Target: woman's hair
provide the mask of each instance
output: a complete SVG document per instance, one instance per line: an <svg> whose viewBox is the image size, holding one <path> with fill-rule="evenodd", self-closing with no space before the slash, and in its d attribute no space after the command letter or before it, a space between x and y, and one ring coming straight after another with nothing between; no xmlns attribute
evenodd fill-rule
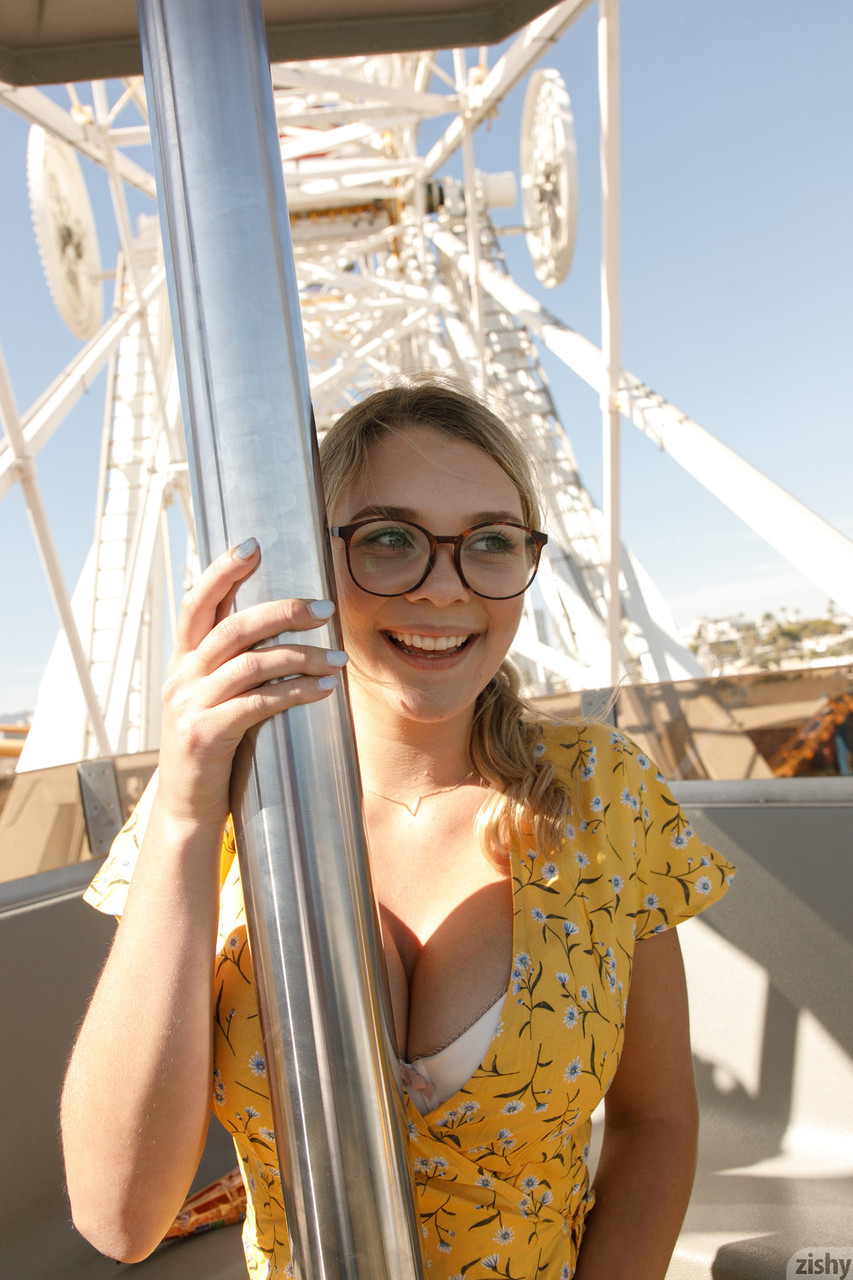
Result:
<svg viewBox="0 0 853 1280"><path fill-rule="evenodd" d="M327 433L320 446L320 459L327 509L333 513L343 491L368 469L370 447L387 435L401 433L414 426L425 426L482 449L511 479L519 492L525 524L537 528L542 518L529 456L517 435L497 413L474 394L442 376L396 384L379 391L347 410ZM554 768L534 752L539 733L529 721L530 710L519 695L519 678L511 662L506 659L476 701L469 748L471 766L494 790L478 812L477 834L485 853L494 861L505 860L512 846L520 843L545 853L557 846L572 808L569 793L555 776Z"/></svg>

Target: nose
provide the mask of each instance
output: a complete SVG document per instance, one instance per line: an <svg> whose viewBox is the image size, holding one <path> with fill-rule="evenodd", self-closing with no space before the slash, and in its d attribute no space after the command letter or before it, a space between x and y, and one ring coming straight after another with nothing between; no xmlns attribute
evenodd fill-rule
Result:
<svg viewBox="0 0 853 1280"><path fill-rule="evenodd" d="M460 601L467 601L471 594L460 577L456 566L452 545L439 545L432 568L420 586L404 594L414 600L427 600L442 607Z"/></svg>

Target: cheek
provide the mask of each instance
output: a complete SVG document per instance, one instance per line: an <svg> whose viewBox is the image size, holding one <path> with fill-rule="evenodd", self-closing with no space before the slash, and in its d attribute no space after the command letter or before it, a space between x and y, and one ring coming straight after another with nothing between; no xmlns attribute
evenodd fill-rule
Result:
<svg viewBox="0 0 853 1280"><path fill-rule="evenodd" d="M510 642L519 626L523 610L523 597L519 597L503 602L493 602L491 614L494 628L502 633L508 633Z"/></svg>
<svg viewBox="0 0 853 1280"><path fill-rule="evenodd" d="M346 578L336 577L338 614L340 628L345 650L349 651L364 642L364 637L370 629L372 610L371 603L372 597L367 596L355 588L347 574Z"/></svg>

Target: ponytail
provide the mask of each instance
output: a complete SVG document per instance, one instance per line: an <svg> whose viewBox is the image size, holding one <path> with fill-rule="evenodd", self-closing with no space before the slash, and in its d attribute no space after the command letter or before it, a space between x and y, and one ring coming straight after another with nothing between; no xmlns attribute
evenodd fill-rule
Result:
<svg viewBox="0 0 853 1280"><path fill-rule="evenodd" d="M522 845L542 853L553 851L561 842L565 825L573 811L571 795L561 781L556 778L554 766L537 753L538 729L529 719L529 709L519 694L518 676L510 663L505 661L476 702L469 747L472 768L492 787L492 794L482 805L477 816L476 829L481 848L491 861L505 866L511 848Z"/></svg>

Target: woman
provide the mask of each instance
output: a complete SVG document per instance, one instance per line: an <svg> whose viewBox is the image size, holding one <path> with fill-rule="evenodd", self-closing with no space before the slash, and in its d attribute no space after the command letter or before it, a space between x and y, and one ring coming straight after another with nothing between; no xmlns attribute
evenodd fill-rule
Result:
<svg viewBox="0 0 853 1280"><path fill-rule="evenodd" d="M544 540L525 451L504 424L468 394L428 383L379 393L347 413L323 441L322 457L345 653L301 645L255 648L270 636L317 626L332 613L329 602L280 601L229 614L234 591L257 565L253 540L213 563L186 599L166 688L159 774L89 891L89 900L123 919L72 1057L63 1098L63 1132L72 1209L78 1226L103 1252L128 1261L147 1256L170 1226L193 1176L205 1138L210 1101L235 1140L250 1201L244 1238L250 1275L280 1277L291 1272L237 865L227 823L230 761L246 729L277 711L328 696L347 658L374 884L380 906L425 1252L431 1277L663 1278L686 1206L694 1169L697 1121L683 972L673 925L724 893L733 868L698 841L652 765L629 741L602 724L538 726L526 720L506 659ZM590 1113L607 1091L603 1147L591 1190L588 1169Z"/></svg>

